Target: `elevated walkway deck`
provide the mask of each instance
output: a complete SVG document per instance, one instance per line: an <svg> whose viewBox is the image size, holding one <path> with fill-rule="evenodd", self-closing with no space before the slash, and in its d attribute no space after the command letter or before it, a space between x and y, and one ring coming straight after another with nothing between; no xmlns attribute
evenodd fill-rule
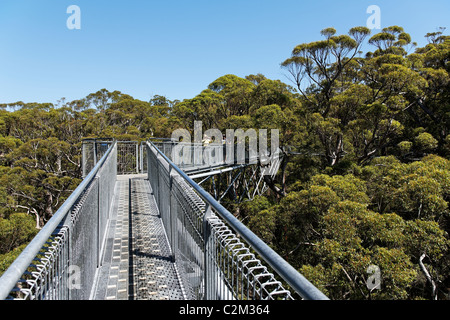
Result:
<svg viewBox="0 0 450 320"><path fill-rule="evenodd" d="M185 294L180 282L176 264L171 261L171 251L167 238L150 185L145 174L136 174L134 175L119 175L116 182L115 193L103 257L103 262L98 274L94 299L99 300L181 300L185 299Z"/></svg>
<svg viewBox="0 0 450 320"><path fill-rule="evenodd" d="M298 298L320 300L329 299L222 205L220 201L227 192L236 200L251 199L256 192L265 188L261 178L268 173L264 165L249 165L244 168L226 167L197 168L193 170L180 168L150 141L140 144L112 140L107 143L94 140L92 144L83 145L83 180L0 278L0 299L37 300L213 300L235 299L256 300L270 299L287 300ZM130 172L145 172L150 171L149 179L145 174L123 175ZM208 180L207 187L214 189L209 192L199 185ZM132 164L134 169L129 171L125 164ZM199 183L193 181L194 177L203 178ZM230 172L221 178L226 169ZM232 176L231 170L238 171Z"/></svg>

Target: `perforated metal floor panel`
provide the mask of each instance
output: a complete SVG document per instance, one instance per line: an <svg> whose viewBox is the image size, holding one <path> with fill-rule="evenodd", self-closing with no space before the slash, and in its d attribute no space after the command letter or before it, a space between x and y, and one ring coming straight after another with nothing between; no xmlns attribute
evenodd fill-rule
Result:
<svg viewBox="0 0 450 320"><path fill-rule="evenodd" d="M130 262L132 278L130 277L129 297L134 299L141 300L181 300L185 298L180 284L176 266L171 260L171 252L158 210L152 194L150 185L147 180L135 178L130 180L131 199L130 236Z"/></svg>
<svg viewBox="0 0 450 320"><path fill-rule="evenodd" d="M129 300L128 291L129 285L128 281L129 277L129 200L129 179L120 177L116 182L115 191L108 228L102 264L99 269L95 291L94 299L99 300Z"/></svg>
<svg viewBox="0 0 450 320"><path fill-rule="evenodd" d="M99 270L95 295L96 300L184 300L186 296L180 283L176 265L171 260L171 252L158 210L155 202L151 188L145 175L128 175L119 176L116 185L116 195L113 203L112 212L102 266Z"/></svg>

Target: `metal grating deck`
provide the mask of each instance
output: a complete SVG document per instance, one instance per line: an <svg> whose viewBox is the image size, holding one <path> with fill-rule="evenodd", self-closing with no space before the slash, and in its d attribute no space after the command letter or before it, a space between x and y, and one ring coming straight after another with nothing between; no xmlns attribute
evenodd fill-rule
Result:
<svg viewBox="0 0 450 320"><path fill-rule="evenodd" d="M186 296L180 283L176 265L171 260L171 252L163 225L146 175L123 175L117 177L115 198L113 203L111 217L102 265L98 277L95 293L95 300L185 300Z"/></svg>

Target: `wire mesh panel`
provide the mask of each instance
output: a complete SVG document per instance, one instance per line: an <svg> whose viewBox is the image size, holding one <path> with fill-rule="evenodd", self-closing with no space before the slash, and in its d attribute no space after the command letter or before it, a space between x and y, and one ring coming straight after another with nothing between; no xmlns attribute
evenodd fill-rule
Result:
<svg viewBox="0 0 450 320"><path fill-rule="evenodd" d="M251 249L219 218L213 214L206 225L206 230L208 242L206 246L206 280L210 283L205 287L209 288L206 294L207 299L242 299L247 300L280 299L284 300L293 298L290 291L284 288L284 286L276 277L273 271L263 263Z"/></svg>
<svg viewBox="0 0 450 320"><path fill-rule="evenodd" d="M84 139L82 142L82 170L83 178L86 177L89 172L94 168L97 163L103 156L111 146L113 143L113 139Z"/></svg>
<svg viewBox="0 0 450 320"><path fill-rule="evenodd" d="M32 300L37 299L41 300L62 299L68 299L68 289L69 283L67 279L69 275L66 267L69 259L68 232L67 228L60 228L50 237L39 253L33 260L29 267L18 282L16 286L11 292L10 298Z"/></svg>
<svg viewBox="0 0 450 320"><path fill-rule="evenodd" d="M37 235L7 270L0 279L0 299L28 299L32 300L81 299L89 299L94 283L94 279L99 263L111 201L113 195L116 178L117 162L117 147L114 142L94 168ZM105 153L100 149L100 155Z"/></svg>
<svg viewBox="0 0 450 320"><path fill-rule="evenodd" d="M84 300L89 299L91 286L94 281L95 272L97 267L97 258L99 254L98 223L98 212L99 182L96 178L87 190L83 198L72 213L71 226L71 241L70 264L77 267L80 272L78 281L78 285L70 287L70 300Z"/></svg>
<svg viewBox="0 0 450 320"><path fill-rule="evenodd" d="M119 174L131 174L139 172L139 146L138 142L132 141L120 141L118 144L117 162L118 168L117 170Z"/></svg>
<svg viewBox="0 0 450 320"><path fill-rule="evenodd" d="M133 174L146 172L147 167L146 160L146 154L143 153L144 147L143 143L140 143L136 141L117 141L117 174ZM101 158L112 144L114 140L107 138L100 139L84 139L82 146L82 164L83 178L87 175Z"/></svg>
<svg viewBox="0 0 450 320"><path fill-rule="evenodd" d="M184 284L191 298L196 299L202 299L204 296L204 246L203 221L203 213L205 210L205 204L197 198L193 196L192 191L182 180L177 174L172 173L172 189L170 194L172 223L175 227L173 231L176 233L176 237L172 236L174 245L175 254L175 258L180 267Z"/></svg>
<svg viewBox="0 0 450 320"><path fill-rule="evenodd" d="M96 144L94 140L83 140L82 147L82 174L83 178L86 177L86 176L95 165L97 161L96 158L96 154L95 147L96 149Z"/></svg>
<svg viewBox="0 0 450 320"><path fill-rule="evenodd" d="M147 168L148 164L147 157L146 144L145 142L141 142L139 146L139 159L140 163L139 166L140 173L147 173Z"/></svg>
<svg viewBox="0 0 450 320"><path fill-rule="evenodd" d="M118 143L114 148L110 157L108 158L107 163L100 168L97 176L99 181L98 192L98 230L99 244L100 248L103 248L106 235L107 225L110 213L110 209L112 204L114 192L115 185L117 177L117 161ZM100 249L100 255L102 252Z"/></svg>

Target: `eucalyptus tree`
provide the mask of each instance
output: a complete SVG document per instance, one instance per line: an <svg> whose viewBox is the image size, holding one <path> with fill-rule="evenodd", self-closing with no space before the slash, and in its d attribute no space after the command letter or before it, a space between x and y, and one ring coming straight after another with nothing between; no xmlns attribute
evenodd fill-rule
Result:
<svg viewBox="0 0 450 320"><path fill-rule="evenodd" d="M433 40L428 46L409 53L416 45L402 27L390 26L369 38L370 30L363 27L352 28L347 35L336 36L336 30L332 28L322 30L323 40L299 45L294 48L291 57L282 62L282 67L286 70L302 96L302 100L307 109L309 131L315 134L322 147L328 165L335 166L344 156L361 164L368 162L375 156L386 155L401 146L404 156L408 155L408 145L415 141L418 148L409 150L413 152L412 157L423 156L434 143L429 143L425 151L419 140L426 141L426 134L416 137L420 133L431 134L437 141L436 148L440 151L446 150L448 138L448 87L449 83L448 66L445 62L449 54L449 39L441 34L426 35ZM363 43L368 37L368 44L376 49L372 52L368 51L364 57L359 55Z"/></svg>
<svg viewBox="0 0 450 320"><path fill-rule="evenodd" d="M319 41L297 45L292 52L292 56L284 61L281 66L288 71L291 79L303 97L306 105L313 117L311 129L316 131L325 151L326 160L330 165L334 165L344 156L344 135L339 125L339 120L331 114L333 98L338 94L343 92L353 83L348 75L354 67L354 63L365 39L371 33L367 27L356 27L349 30L349 35L336 35L336 31L333 27L324 29L320 32L325 39Z"/></svg>

